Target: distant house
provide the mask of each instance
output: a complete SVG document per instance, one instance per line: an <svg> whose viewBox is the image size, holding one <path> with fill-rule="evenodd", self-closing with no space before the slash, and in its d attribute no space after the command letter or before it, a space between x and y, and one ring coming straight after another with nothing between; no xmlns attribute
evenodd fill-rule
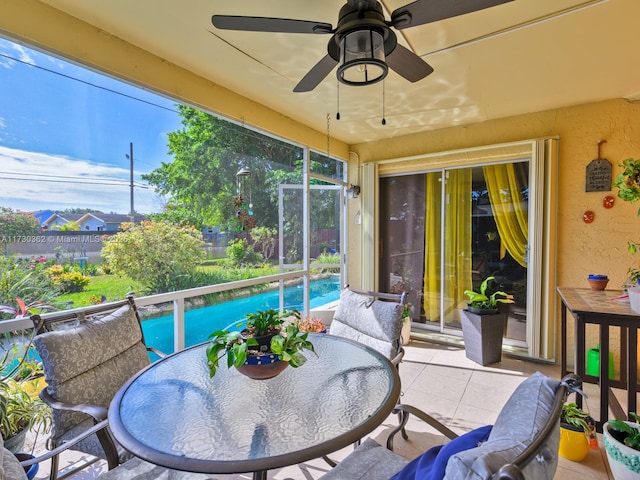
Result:
<svg viewBox="0 0 640 480"><path fill-rule="evenodd" d="M124 214L105 214L93 213L79 214L55 213L50 216L41 224L44 230L56 230L71 222L78 223L80 231L114 232L120 230L120 225L131 221L131 216ZM139 223L147 218L143 215L134 215L134 222Z"/></svg>
<svg viewBox="0 0 640 480"><path fill-rule="evenodd" d="M45 220L42 225L43 229L48 230L58 230L66 225L71 222L75 222L79 224L79 220L85 215L81 214L67 214L55 213Z"/></svg>
<svg viewBox="0 0 640 480"><path fill-rule="evenodd" d="M44 222L53 215L56 213L52 210L37 210L39 211L34 211L30 212L38 221L41 226L43 226Z"/></svg>
<svg viewBox="0 0 640 480"><path fill-rule="evenodd" d="M121 223L127 223L131 222L131 216L124 214L101 214L87 213L81 220L81 230L86 231L105 231L109 232L114 231L119 231ZM134 223L139 223L145 220L146 216L136 214L133 219Z"/></svg>

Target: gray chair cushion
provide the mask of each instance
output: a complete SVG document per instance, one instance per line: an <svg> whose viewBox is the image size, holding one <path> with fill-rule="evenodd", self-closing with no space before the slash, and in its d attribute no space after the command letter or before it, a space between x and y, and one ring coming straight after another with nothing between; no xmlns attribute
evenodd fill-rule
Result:
<svg viewBox="0 0 640 480"><path fill-rule="evenodd" d="M66 403L95 405L107 408L114 395L125 382L141 369L150 363L137 317L129 304L101 318L83 322L72 328L42 333L34 337L34 343L43 362L47 390L54 398ZM78 432L78 426L89 419L82 413L53 410L52 442L57 445L64 438L69 438ZM104 458L104 454L94 436L77 445L78 449Z"/></svg>
<svg viewBox="0 0 640 480"><path fill-rule="evenodd" d="M518 386L501 411L494 425L487 442L476 448L462 452L450 458L446 468L445 480L469 479L487 479L503 465L513 462L516 458L544 427L550 417L559 381L548 377L537 371ZM523 469L526 479L552 479L557 467L558 456L559 426L548 441L544 459L540 456Z"/></svg>
<svg viewBox="0 0 640 480"><path fill-rule="evenodd" d="M346 288L341 291L340 300L331 323L329 333L335 335L351 339L377 350L391 360L397 354L400 348L400 340L402 325L402 315L403 307L400 303L376 300L368 296L361 295Z"/></svg>
<svg viewBox="0 0 640 480"><path fill-rule="evenodd" d="M321 480L387 480L407 465L409 461L383 447L369 437L344 460L330 471L321 477Z"/></svg>
<svg viewBox="0 0 640 480"><path fill-rule="evenodd" d="M0 434L0 480L27 480L27 477L23 468L19 463L18 459L8 449L4 448L4 442L2 437Z"/></svg>

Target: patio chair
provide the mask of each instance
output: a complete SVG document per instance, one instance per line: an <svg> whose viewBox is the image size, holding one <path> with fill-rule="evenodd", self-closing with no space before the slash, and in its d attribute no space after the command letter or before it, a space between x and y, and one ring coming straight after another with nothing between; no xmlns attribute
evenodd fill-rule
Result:
<svg viewBox="0 0 640 480"><path fill-rule="evenodd" d="M552 479L558 464L559 425L560 413L568 395L579 391L582 381L577 375L569 375L560 382L537 371L518 386L500 412L493 426L485 426L460 436L426 413L410 405L400 405L396 408L403 416L402 425L392 430L388 438L386 448L369 438L328 473L322 476L321 480L401 480L423 478L505 480ZM393 437L407 422L410 415L414 415L435 428L451 440L443 446L434 447L410 462L393 451Z"/></svg>
<svg viewBox="0 0 640 480"><path fill-rule="evenodd" d="M330 326L329 333L335 335L351 339L364 344L376 350L387 357L397 368L404 355L401 336L403 308L406 303L406 293L395 294L379 292L354 290L346 286L341 292L340 299Z"/></svg>
<svg viewBox="0 0 640 480"><path fill-rule="evenodd" d="M330 334L350 339L371 347L386 357L398 368L404 354L401 335L402 327L402 316L406 299L406 292L396 294L371 291L363 291L351 289L347 286L341 292L340 299L329 329ZM327 457L323 457L330 465L335 466L335 462ZM406 440L406 431L402 427L402 435Z"/></svg>
<svg viewBox="0 0 640 480"><path fill-rule="evenodd" d="M40 396L52 409L52 431L46 445L50 449L54 449L107 418L107 411L110 401L122 385L132 376L150 363L149 350L161 356L160 352L146 347L136 306L132 296L128 296L126 300L82 308L31 316L36 332L33 342L42 361L47 387L40 392ZM118 446L112 437L108 428L97 429L95 434L81 440L73 448L105 460L111 470L132 456ZM57 479L58 458L55 454L51 460L51 480Z"/></svg>
<svg viewBox="0 0 640 480"><path fill-rule="evenodd" d="M60 446L38 457L20 461L8 450L2 446L2 439L0 435L0 472L4 471L4 478L12 480L28 480L24 470L35 464L39 464L47 460L53 459L67 450L74 449L75 445L102 430L108 428L108 420L103 420L77 436L69 440ZM97 480L130 480L134 479L163 480L209 480L213 478L209 475L171 470L149 463L138 458L132 458L122 465L118 466L99 476Z"/></svg>

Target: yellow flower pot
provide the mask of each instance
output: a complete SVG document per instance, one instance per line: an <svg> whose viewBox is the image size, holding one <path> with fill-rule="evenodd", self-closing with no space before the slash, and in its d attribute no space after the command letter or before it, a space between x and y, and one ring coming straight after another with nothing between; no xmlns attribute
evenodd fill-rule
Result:
<svg viewBox="0 0 640 480"><path fill-rule="evenodd" d="M579 462L585 459L589 452L589 445L587 436L583 430L572 426L571 425L561 424L560 431L559 455L564 458L572 461Z"/></svg>

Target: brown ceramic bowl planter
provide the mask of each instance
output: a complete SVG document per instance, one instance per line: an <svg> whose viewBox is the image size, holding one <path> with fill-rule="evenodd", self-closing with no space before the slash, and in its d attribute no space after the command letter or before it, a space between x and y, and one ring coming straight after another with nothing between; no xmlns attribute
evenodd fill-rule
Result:
<svg viewBox="0 0 640 480"><path fill-rule="evenodd" d="M601 291L605 289L609 281L608 276L602 275L590 274L588 277L588 281L591 289L595 291Z"/></svg>

